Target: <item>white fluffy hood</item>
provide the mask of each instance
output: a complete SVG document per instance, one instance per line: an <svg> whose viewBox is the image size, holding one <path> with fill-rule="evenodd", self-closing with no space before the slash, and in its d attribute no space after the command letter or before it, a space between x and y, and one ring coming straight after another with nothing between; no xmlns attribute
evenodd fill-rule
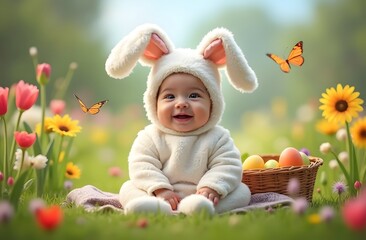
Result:
<svg viewBox="0 0 366 240"><path fill-rule="evenodd" d="M157 25L147 24L140 26L133 31L119 42L112 50L106 62L106 71L111 77L118 78L124 78L130 74L138 61L143 65L152 67L147 80L147 88L144 94L144 106L149 120L161 130L167 133L178 135L194 135L202 133L210 129L220 121L224 110L224 100L221 89L221 78L219 68L225 68L227 77L234 88L242 92L251 92L257 88L257 79L255 73L249 66L242 52L235 42L231 32L223 28L217 28L207 34L202 40L196 49L189 49L175 48L167 36ZM200 128L188 133L179 132L166 128L158 121L156 109L157 103L157 94L160 86L164 79L173 73L178 72L187 73L193 75L201 80L207 89L211 97L212 107L210 118L208 122Z"/></svg>

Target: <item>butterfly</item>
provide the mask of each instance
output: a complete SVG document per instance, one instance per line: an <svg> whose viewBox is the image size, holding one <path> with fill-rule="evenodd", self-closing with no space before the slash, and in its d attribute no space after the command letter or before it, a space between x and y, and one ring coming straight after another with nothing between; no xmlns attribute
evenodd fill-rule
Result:
<svg viewBox="0 0 366 240"><path fill-rule="evenodd" d="M289 54L288 58L284 60L276 55L270 53L266 54L267 56L273 60L278 64L279 64L280 68L283 72L287 73L289 72L291 68L290 64L298 66L300 66L304 63L304 59L302 55L303 51L303 41L299 41L292 49L290 53Z"/></svg>
<svg viewBox="0 0 366 240"><path fill-rule="evenodd" d="M74 94L74 95L78 101L80 105L81 109L84 113L88 113L92 115L94 115L100 112L100 108L106 103L108 102L108 100L104 100L96 103L94 104L89 108L83 103L81 99Z"/></svg>

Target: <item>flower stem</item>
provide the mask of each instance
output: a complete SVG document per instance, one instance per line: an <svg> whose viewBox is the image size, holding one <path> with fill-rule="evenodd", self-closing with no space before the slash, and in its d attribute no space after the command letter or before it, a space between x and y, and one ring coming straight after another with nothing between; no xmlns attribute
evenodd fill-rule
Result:
<svg viewBox="0 0 366 240"><path fill-rule="evenodd" d="M66 91L67 90L73 75L75 70L73 68L69 68L69 69L63 82L62 83L61 88L56 94L55 100L56 99L63 99L64 96Z"/></svg>
<svg viewBox="0 0 366 240"><path fill-rule="evenodd" d="M59 148L56 156L55 159L53 170L53 177L54 177L53 181L54 185L53 184L54 189L52 190L57 190L59 184L58 177L59 176L58 172L58 168L60 157L60 153L61 155L62 148L64 137L65 136L61 135L60 143L59 144Z"/></svg>
<svg viewBox="0 0 366 240"><path fill-rule="evenodd" d="M6 121L4 116L1 116L2 121L3 119L4 127L4 150L3 163L4 179L7 179L8 175L8 170L7 172L8 167L8 163L7 140L7 128ZM5 188L6 184L4 180L3 179L1 186L0 193L1 199L3 196L3 188Z"/></svg>
<svg viewBox="0 0 366 240"><path fill-rule="evenodd" d="M11 166L13 165L15 149L15 139L13 136L12 140L13 139L9 155L10 162L9 160L8 171L10 177L11 173L10 175L11 170ZM21 118L22 114L23 114L24 110L19 109L19 113L15 129L15 131L18 131Z"/></svg>
<svg viewBox="0 0 366 240"><path fill-rule="evenodd" d="M42 84L40 85L41 89L41 105L42 111L41 126L40 139L40 143L42 152L43 154L43 142L44 136L45 118L46 100L46 88L44 84Z"/></svg>
<svg viewBox="0 0 366 240"><path fill-rule="evenodd" d="M4 150L3 163L4 179L7 179L8 173L7 174L8 165L7 161L8 157L7 146L7 127L6 122L4 116L1 116L2 121L3 119L4 127Z"/></svg>
<svg viewBox="0 0 366 240"><path fill-rule="evenodd" d="M354 196L358 193L357 192L354 188L353 185L357 179L358 180L359 180L358 165L357 158L351 136L350 131L349 124L350 123L346 122L346 127L348 139L349 153L350 174L349 177L350 178L348 183L349 185L351 195Z"/></svg>

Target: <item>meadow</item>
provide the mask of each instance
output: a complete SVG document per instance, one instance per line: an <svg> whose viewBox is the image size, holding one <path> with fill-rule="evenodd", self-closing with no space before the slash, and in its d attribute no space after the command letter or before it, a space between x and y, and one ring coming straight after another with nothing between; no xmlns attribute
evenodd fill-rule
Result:
<svg viewBox="0 0 366 240"><path fill-rule="evenodd" d="M260 122L256 120L262 112L251 113L243 117L243 121L248 121L256 127L269 130L263 135L252 133L247 129L233 133L233 137L240 149L251 149L250 154L277 153L285 146L306 147L324 159L324 164L319 169L314 189L313 201L303 214L296 214L291 207L280 207L269 210L261 209L242 214L227 214L210 217L204 214L193 216L170 216L145 214L125 216L118 212L109 211L103 212L86 212L83 208L72 205L63 205L68 190L62 190L56 193L45 193L43 198L48 205L61 205L63 212L63 220L55 229L47 231L41 228L29 210L29 202L34 198L34 194L25 194L22 198L18 209L10 221L0 224L0 233L1 239L155 239L188 239L192 237L204 239L221 239L225 238L236 239L250 238L261 239L275 238L288 239L364 239L366 231L353 231L345 225L340 209L346 197L345 195L340 198L332 190L332 184L340 178L340 169L332 169L328 166L329 156L320 155L319 144L332 138L319 133L315 129L315 118L308 122L301 124L303 131L294 131L287 127L296 123L282 115L281 121L275 120L275 115L270 108L268 113L274 118ZM137 106L131 106L117 116L104 112L97 116L80 115L80 123L82 130L75 139L69 157L81 168L81 175L79 179L73 180L73 189L89 184L93 185L105 191L118 192L120 185L128 178L127 163L128 150L138 130L146 124L143 113ZM331 206L334 210L334 216L328 221L317 220L319 213L324 206ZM271 128L270 124L274 121L282 122L283 127ZM326 183L320 181L320 176L323 172L327 177ZM251 139L252 147L248 147L247 139ZM111 168L121 170L111 174ZM342 147L344 143L339 143L338 147Z"/></svg>

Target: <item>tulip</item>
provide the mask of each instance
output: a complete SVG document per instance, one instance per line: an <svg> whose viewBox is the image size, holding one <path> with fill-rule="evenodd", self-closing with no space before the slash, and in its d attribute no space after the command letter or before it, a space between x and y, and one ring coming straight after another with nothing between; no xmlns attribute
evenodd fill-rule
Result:
<svg viewBox="0 0 366 240"><path fill-rule="evenodd" d="M33 106L36 101L37 100L39 91L37 87L33 85L25 83L22 79L17 85L16 88L16 104L17 108L24 111L27 110Z"/></svg>
<svg viewBox="0 0 366 240"><path fill-rule="evenodd" d="M55 205L47 208L40 208L36 213L36 217L37 221L41 228L45 229L46 230L52 230L56 228L62 221L63 219L63 214L62 210L59 206Z"/></svg>
<svg viewBox="0 0 366 240"><path fill-rule="evenodd" d="M43 64L38 64L37 67L36 72L36 76L38 83L42 85L46 85L48 82L50 77L51 71L51 67L50 65L46 63L41 63Z"/></svg>
<svg viewBox="0 0 366 240"><path fill-rule="evenodd" d="M15 181L13 177L11 175L9 178L8 176L7 183L8 186L13 186L14 185L14 181Z"/></svg>
<svg viewBox="0 0 366 240"><path fill-rule="evenodd" d="M28 133L25 131L20 132L16 131L14 134L15 138L15 140L20 147L24 149L28 148L33 145L36 139L36 134L34 133Z"/></svg>
<svg viewBox="0 0 366 240"><path fill-rule="evenodd" d="M366 228L366 203L365 199L359 198L355 198L357 199L351 199L347 201L344 205L342 209L342 213L343 219L346 225L351 229L356 231L360 231Z"/></svg>
<svg viewBox="0 0 366 240"><path fill-rule="evenodd" d="M55 100L51 100L50 105L51 112L55 115L62 115L63 110L64 111L66 104L64 100L53 99Z"/></svg>
<svg viewBox="0 0 366 240"><path fill-rule="evenodd" d="M0 116L2 116L6 114L8 109L7 107L8 99L9 88L4 88L0 87Z"/></svg>
<svg viewBox="0 0 366 240"><path fill-rule="evenodd" d="M361 189L362 183L361 182L357 180L356 182L355 180L354 187L357 191Z"/></svg>

